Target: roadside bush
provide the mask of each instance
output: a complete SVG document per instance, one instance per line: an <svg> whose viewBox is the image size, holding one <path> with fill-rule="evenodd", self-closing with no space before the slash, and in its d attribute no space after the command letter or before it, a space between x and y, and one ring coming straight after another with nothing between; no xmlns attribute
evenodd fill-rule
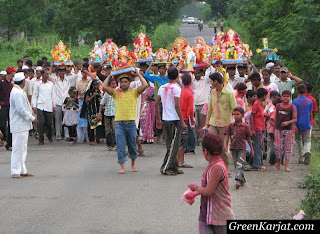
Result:
<svg viewBox="0 0 320 234"><path fill-rule="evenodd" d="M153 49L154 53L158 48L165 48L169 50L170 50L172 45L174 41L179 35L179 31L177 27L178 26L171 26L165 23L164 24L160 24L155 30L153 34L152 33L151 38L153 45Z"/></svg>
<svg viewBox="0 0 320 234"><path fill-rule="evenodd" d="M303 182L303 187L306 187L308 190L306 197L302 202L302 208L306 214L305 220L306 219L319 220L320 218L320 158L319 147L318 145L319 141L315 139L313 139L313 143L312 154L310 165L310 174L308 174Z"/></svg>

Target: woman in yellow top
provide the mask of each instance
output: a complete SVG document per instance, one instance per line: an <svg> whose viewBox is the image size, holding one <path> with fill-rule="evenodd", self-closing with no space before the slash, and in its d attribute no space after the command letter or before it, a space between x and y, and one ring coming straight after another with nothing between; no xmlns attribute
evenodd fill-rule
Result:
<svg viewBox="0 0 320 234"><path fill-rule="evenodd" d="M120 84L120 89L115 89L110 87L109 84L110 75L106 78L103 84L103 89L110 95L114 98L115 102L115 131L117 150L118 158L118 162L121 167L118 174L125 174L125 169L124 164L127 160L126 153L126 145L128 145L129 158L131 158L131 168L134 173L138 171L135 165L135 160L137 157L137 153L136 136L137 134L135 122L136 116L136 107L137 99L140 94L144 92L148 85L146 81L136 69L136 74L140 80L142 85L137 88L131 89L129 87L133 77L131 74L127 73L119 75L117 78Z"/></svg>

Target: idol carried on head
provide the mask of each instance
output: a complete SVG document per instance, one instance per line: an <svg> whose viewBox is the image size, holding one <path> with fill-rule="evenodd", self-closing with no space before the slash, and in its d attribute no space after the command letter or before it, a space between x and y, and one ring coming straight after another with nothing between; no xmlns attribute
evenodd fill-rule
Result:
<svg viewBox="0 0 320 234"><path fill-rule="evenodd" d="M141 32L135 39L133 43L134 49L134 53L137 59L136 63L137 62L150 62L153 60L152 57L152 43L149 37L143 33Z"/></svg>
<svg viewBox="0 0 320 234"><path fill-rule="evenodd" d="M114 59L114 57L118 55L118 46L111 40L113 39L107 39L105 43L103 43L102 48L102 49L104 53L103 61L108 65L110 65L112 60Z"/></svg>
<svg viewBox="0 0 320 234"><path fill-rule="evenodd" d="M95 64L99 63L99 64L103 62L104 53L101 47L102 46L102 42L100 39L99 41L95 41L94 45L94 49L90 52L90 63Z"/></svg>
<svg viewBox="0 0 320 234"><path fill-rule="evenodd" d="M162 63L170 63L171 58L169 53L166 49L162 48L159 48L154 55L154 62L155 64Z"/></svg>
<svg viewBox="0 0 320 234"><path fill-rule="evenodd" d="M266 62L272 62L279 61L279 56L277 55L278 49L276 48L272 49L268 48L268 38L262 38L262 40L264 47L263 49L259 49L259 47L256 51L257 53L261 53L261 55Z"/></svg>
<svg viewBox="0 0 320 234"><path fill-rule="evenodd" d="M212 53L212 47L205 41L203 37L196 37L195 40L195 44L193 48L194 51L196 56L196 64L194 64L194 67L207 67L210 62Z"/></svg>
<svg viewBox="0 0 320 234"><path fill-rule="evenodd" d="M51 51L51 52L53 59L53 64L58 66L61 65L63 66L68 65L73 65L73 63L70 58L71 51L66 49L67 47L60 39L60 41L56 46L55 44L55 49Z"/></svg>
<svg viewBox="0 0 320 234"><path fill-rule="evenodd" d="M136 57L134 53L129 51L126 46L122 46L122 47L118 49L118 54L114 56L114 57L111 62L112 70L111 75L116 76L116 78L120 75L126 73L134 73L135 71L135 67Z"/></svg>

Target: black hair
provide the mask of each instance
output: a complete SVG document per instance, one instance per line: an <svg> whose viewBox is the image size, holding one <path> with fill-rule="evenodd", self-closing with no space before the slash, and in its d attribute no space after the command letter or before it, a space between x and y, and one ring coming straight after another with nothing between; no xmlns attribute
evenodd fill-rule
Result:
<svg viewBox="0 0 320 234"><path fill-rule="evenodd" d="M236 67L232 66L228 67L227 66L227 70L236 70Z"/></svg>
<svg viewBox="0 0 320 234"><path fill-rule="evenodd" d="M32 67L33 63L32 60L27 60L25 63L26 65Z"/></svg>
<svg viewBox="0 0 320 234"><path fill-rule="evenodd" d="M236 90L238 91L242 91L247 89L247 87L245 83L241 82L242 83L238 83L236 86Z"/></svg>
<svg viewBox="0 0 320 234"><path fill-rule="evenodd" d="M44 56L43 55L42 60L48 60L46 56Z"/></svg>
<svg viewBox="0 0 320 234"><path fill-rule="evenodd" d="M110 78L109 81L108 85L109 85L113 82L117 82L116 81L114 78Z"/></svg>
<svg viewBox="0 0 320 234"><path fill-rule="evenodd" d="M191 75L188 73L184 73L186 74L183 74L181 78L182 80L183 85L189 85L191 82Z"/></svg>
<svg viewBox="0 0 320 234"><path fill-rule="evenodd" d="M44 65L44 67L51 67L51 63L50 62L46 62Z"/></svg>
<svg viewBox="0 0 320 234"><path fill-rule="evenodd" d="M254 64L255 67L260 67L261 69L262 65L263 64L257 63L259 64Z"/></svg>
<svg viewBox="0 0 320 234"><path fill-rule="evenodd" d="M256 92L253 90L247 90L246 95L247 100L249 97L254 97L252 96L256 95Z"/></svg>
<svg viewBox="0 0 320 234"><path fill-rule="evenodd" d="M89 59L87 58L83 58L83 62L84 60L87 64L89 61Z"/></svg>
<svg viewBox="0 0 320 234"><path fill-rule="evenodd" d="M30 72L34 73L34 69L30 68L26 70L28 71L26 72Z"/></svg>
<svg viewBox="0 0 320 234"><path fill-rule="evenodd" d="M265 68L264 70L263 68L263 72L267 72L270 76L271 74L272 73L270 69Z"/></svg>
<svg viewBox="0 0 320 234"><path fill-rule="evenodd" d="M162 63L161 63L157 65L158 69L161 67L162 67L166 68L166 64Z"/></svg>
<svg viewBox="0 0 320 234"><path fill-rule="evenodd" d="M221 74L217 72L213 73L208 77L213 81L216 81L221 84L223 83L223 78Z"/></svg>
<svg viewBox="0 0 320 234"><path fill-rule="evenodd" d="M38 60L37 62L37 66L42 66L43 65L43 61L42 60Z"/></svg>
<svg viewBox="0 0 320 234"><path fill-rule="evenodd" d="M274 90L270 92L270 97L272 97L276 96L280 97L280 93L275 90Z"/></svg>
<svg viewBox="0 0 320 234"><path fill-rule="evenodd" d="M307 88L305 84L300 84L299 86L298 84L297 90L299 94L304 94L306 92Z"/></svg>
<svg viewBox="0 0 320 234"><path fill-rule="evenodd" d="M29 55L24 55L23 58L24 58L28 57L29 59Z"/></svg>
<svg viewBox="0 0 320 234"><path fill-rule="evenodd" d="M87 62L83 64L83 68L87 68L87 70L89 66L89 62L88 64Z"/></svg>
<svg viewBox="0 0 320 234"><path fill-rule="evenodd" d="M233 109L235 110L232 111L239 111L243 116L244 114L244 109L241 107L239 106Z"/></svg>
<svg viewBox="0 0 320 234"><path fill-rule="evenodd" d="M282 102L282 101L280 97L278 97L272 101L272 103L274 106L278 106L276 105Z"/></svg>
<svg viewBox="0 0 320 234"><path fill-rule="evenodd" d="M215 62L215 65L220 65L218 64L222 65L223 63L222 62L218 60L218 61Z"/></svg>
<svg viewBox="0 0 320 234"><path fill-rule="evenodd" d="M19 59L18 61L17 59L17 63L18 63L22 62L23 64L23 60Z"/></svg>
<svg viewBox="0 0 320 234"><path fill-rule="evenodd" d="M258 98L262 98L264 96L268 95L268 91L264 88L259 88L257 91L257 96Z"/></svg>
<svg viewBox="0 0 320 234"><path fill-rule="evenodd" d="M175 80L178 76L178 69L175 67L171 67L170 69L169 67L168 74L168 78L171 80Z"/></svg>
<svg viewBox="0 0 320 234"><path fill-rule="evenodd" d="M314 87L312 84L313 83L307 82L305 84L307 88L307 92L310 93L311 93Z"/></svg>
<svg viewBox="0 0 320 234"><path fill-rule="evenodd" d="M259 73L255 72L254 72L247 78L250 80L254 79L255 78L256 78L260 80L261 80L261 77Z"/></svg>

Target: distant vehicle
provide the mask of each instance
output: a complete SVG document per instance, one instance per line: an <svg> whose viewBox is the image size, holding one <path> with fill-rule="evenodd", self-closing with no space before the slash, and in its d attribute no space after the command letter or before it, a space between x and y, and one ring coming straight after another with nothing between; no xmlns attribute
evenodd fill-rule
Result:
<svg viewBox="0 0 320 234"><path fill-rule="evenodd" d="M186 23L191 24L197 24L198 22L198 18L194 17L188 17L185 21Z"/></svg>
<svg viewBox="0 0 320 234"><path fill-rule="evenodd" d="M188 18L186 17L185 16L182 20L182 23L187 23L188 22Z"/></svg>

